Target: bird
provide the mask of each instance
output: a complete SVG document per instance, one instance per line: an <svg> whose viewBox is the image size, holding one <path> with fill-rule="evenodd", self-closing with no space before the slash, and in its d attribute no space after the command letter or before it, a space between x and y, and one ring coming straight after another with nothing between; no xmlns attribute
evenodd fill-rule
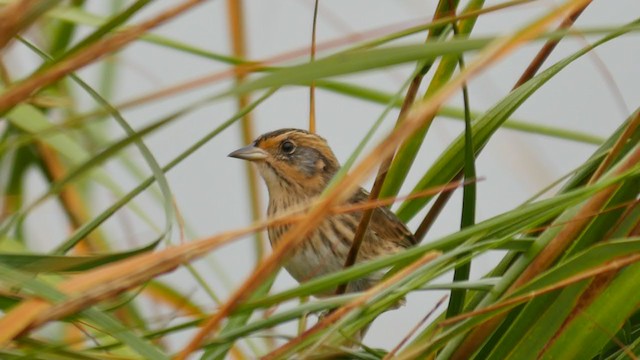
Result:
<svg viewBox="0 0 640 360"><path fill-rule="evenodd" d="M303 207L319 197L340 168L340 164L327 142L323 137L305 130L292 128L286 128L266 133L258 137L249 145L232 152L227 156L253 162L266 185L269 197L267 211L268 217L274 217ZM283 265L290 275L300 283L344 269L345 261L352 244L356 230L364 211L356 211L347 213L333 214L324 219L318 227L298 243ZM393 254L418 244L410 229L387 207L378 207L373 210L372 217L358 252L356 264L383 256ZM347 293L364 291L379 282L384 274L379 272L350 281L346 289ZM268 227L267 232L272 247L276 246L290 226L285 224ZM347 201L347 204L357 204L368 201L369 193L360 187ZM333 294L336 289L329 289L314 296L321 297Z"/></svg>

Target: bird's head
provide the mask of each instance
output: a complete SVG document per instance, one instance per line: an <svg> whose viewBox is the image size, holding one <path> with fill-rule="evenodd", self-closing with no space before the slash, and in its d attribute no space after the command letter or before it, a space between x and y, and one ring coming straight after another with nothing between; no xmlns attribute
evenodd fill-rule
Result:
<svg viewBox="0 0 640 360"><path fill-rule="evenodd" d="M339 163L324 138L301 129L281 129L261 135L252 144L232 152L228 156L253 162L266 183L270 193L285 191L303 192L311 196L320 194L340 167Z"/></svg>

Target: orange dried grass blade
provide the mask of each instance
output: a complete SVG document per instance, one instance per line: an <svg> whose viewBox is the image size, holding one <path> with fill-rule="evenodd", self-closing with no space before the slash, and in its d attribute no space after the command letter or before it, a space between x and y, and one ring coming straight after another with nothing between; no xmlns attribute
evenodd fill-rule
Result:
<svg viewBox="0 0 640 360"><path fill-rule="evenodd" d="M121 110L164 98L178 93L196 89L200 87L208 85L217 81L221 81L233 77L237 70L231 69L211 74L198 76L197 78L178 83L119 104L116 107ZM363 33L359 33L357 37L352 36L348 36L326 41L321 43L316 46L316 50L327 50L350 44L356 41L365 40L386 35L392 31L397 31L399 28L404 29L408 29L406 21L402 23L384 27ZM262 70L266 67L300 57L306 55L309 50L305 47L288 52L260 61L249 62L237 66L236 68L241 68L243 72L248 73ZM431 22L432 25L446 24L453 21L457 21L490 13L510 7L537 0L518 0L484 8L479 10L444 18Z"/></svg>
<svg viewBox="0 0 640 360"><path fill-rule="evenodd" d="M20 1L16 1L4 6L0 12L0 49L3 49L20 30L26 25L28 25L25 21L26 16L29 12L40 0L22 0Z"/></svg>
<svg viewBox="0 0 640 360"><path fill-rule="evenodd" d="M244 60L247 54L246 37L244 22L244 12L242 4L242 0L227 0L227 4L229 24L229 28L234 56ZM249 197L251 205L251 216L253 221L258 221L262 216L262 209L261 194L258 175L254 167L249 162L245 162L244 166L247 173ZM255 136L252 113L250 112L244 115L240 121L242 132L242 140L243 144L247 144L254 140ZM262 232L258 232L255 235L256 262L261 260L264 256L266 251L265 240ZM238 66L234 68L236 84L240 84L244 82L249 72L248 69L242 66ZM251 97L247 94L242 94L238 96L238 110L248 107Z"/></svg>
<svg viewBox="0 0 640 360"><path fill-rule="evenodd" d="M505 294L512 293L549 267L562 253L590 221L590 214L598 213L606 204L619 186L614 184L600 191L584 204L573 218L577 220L566 223L558 233L531 262L511 285ZM485 341L487 335L492 333L502 321L506 315L502 314L488 320L471 331L452 356L453 359L466 359ZM640 148L636 148L635 152L630 155L625 162L615 170L614 174L619 175L640 163Z"/></svg>
<svg viewBox="0 0 640 360"><path fill-rule="evenodd" d="M183 264L205 255L210 251L240 237L276 224L301 222L306 216L299 213L307 209L301 209L256 223L245 228L226 232L207 238L170 247L160 251L142 254L92 270L65 280L57 286L58 290L67 295L68 299L58 304L53 304L41 299L32 298L24 300L0 318L0 347L22 333L50 321L58 319L73 313L77 313L96 303L139 285L152 278L170 271ZM379 207L395 199L383 199L377 201L351 206L341 206L328 209L328 213L356 211L367 207ZM411 195L409 197L423 196L443 190L438 188ZM324 204L317 201L313 205ZM454 186L450 183L447 187Z"/></svg>
<svg viewBox="0 0 640 360"><path fill-rule="evenodd" d="M605 159L601 162L599 166L594 173L589 181L589 184L592 184L596 182L608 168L616 157L617 157L624 146L631 137L635 132L638 127L640 127L640 110L637 110L636 114L623 133L618 139L607 155Z"/></svg>
<svg viewBox="0 0 640 360"><path fill-rule="evenodd" d="M219 310L210 317L191 341L174 359L186 359L190 354L198 349L200 345L209 334L217 330L222 320L228 316L239 306L242 301L268 278L272 272L276 270L291 250L293 248L323 221L333 203L337 203L346 200L346 196L339 197L334 194L333 198L328 198L323 201L319 202L310 210L308 214L304 215L299 223L290 230L285 233L271 255L261 262L258 265L254 271L241 286L241 287L234 292L226 303L221 306Z"/></svg>
<svg viewBox="0 0 640 360"><path fill-rule="evenodd" d="M561 39L553 39L547 41L517 81L512 90L516 89L529 80L534 77L545 61L558 44ZM433 205L429 210L419 226L415 234L416 238L420 240L426 235L444 207L448 202L453 192L444 192L438 196ZM591 2L590 1L581 6L576 8L573 12L568 14L559 26L559 29L569 29L584 10ZM459 180L464 175L462 170L454 177L453 181Z"/></svg>
<svg viewBox="0 0 640 360"><path fill-rule="evenodd" d="M611 261L599 267L582 272L560 282L526 294L508 299L502 301L493 305L477 310L446 319L439 323L439 326L444 327L448 326L469 318L506 308L510 308L540 296L557 290L587 279L615 271L632 264L640 262L640 254L636 254L626 256L616 260Z"/></svg>
<svg viewBox="0 0 640 360"><path fill-rule="evenodd" d="M447 184L427 189L407 195L391 197L380 199L370 199L362 203L343 205L335 207L334 213L345 213L372 209L387 206L395 202L400 201L424 197L436 194L445 191L449 191L483 179L480 177L479 179L463 181L451 182Z"/></svg>
<svg viewBox="0 0 640 360"><path fill-rule="evenodd" d="M527 28L511 36L497 40L478 56L467 68L430 98L416 105L402 122L356 166L352 173L342 179L325 197L323 201L316 205L306 214L301 222L285 233L272 255L259 264L254 271L232 295L228 301L209 319L186 347L175 358L184 359L197 349L205 338L217 329L223 319L235 310L246 297L252 292L275 270L290 251L328 215L332 206L346 200L366 176L378 163L392 152L400 142L406 138L422 125L425 119L435 113L442 103L449 99L460 87L481 70L507 55L519 46L543 32L552 22L583 4L588 0L574 0L557 7L555 11L543 17Z"/></svg>
<svg viewBox="0 0 640 360"><path fill-rule="evenodd" d="M34 92L60 79L66 75L97 60L102 57L119 49L135 40L149 30L156 27L177 16L183 12L204 1L205 0L187 0L167 10L166 10L155 17L140 24L126 29L107 38L97 41L91 45L66 59L59 62L44 71L38 73L31 76L25 80L9 87L0 96L0 113L5 112L27 98Z"/></svg>
<svg viewBox="0 0 640 360"><path fill-rule="evenodd" d="M324 318L311 328L299 336L291 340L281 347L263 357L262 360L275 359L281 357L301 342L307 337L335 323L350 312L363 305L376 295L401 279L406 277L427 263L438 257L441 253L437 251L432 251L425 254L420 258L388 278L365 291L355 299L339 308Z"/></svg>
<svg viewBox="0 0 640 360"><path fill-rule="evenodd" d="M356 261L359 251L373 214L373 209L369 209L363 213L355 232L352 243L343 266L345 269L354 265ZM422 68L413 78L408 88L395 124L400 123L405 117L414 102L421 83L430 65L422 65ZM373 185L369 194L369 200L374 200L378 198L381 192L389 170L392 164L397 148L396 148L387 156L381 162ZM342 283L335 291L336 295L344 294L348 286L348 283ZM437 10L433 20L443 17ZM434 32L430 30L428 35L426 41L433 37ZM434 121L432 117L428 122Z"/></svg>
<svg viewBox="0 0 640 360"><path fill-rule="evenodd" d="M72 227L74 231L89 220L90 216L85 203L76 186L69 184L62 189L58 195L60 202L70 221ZM58 154L54 149L45 143L38 141L36 148L45 169L52 181L56 181L64 177L67 171ZM78 243L75 248L76 252L80 254L107 249L106 242L99 231L95 231Z"/></svg>
<svg viewBox="0 0 640 360"><path fill-rule="evenodd" d="M512 90L514 90L535 76L535 75L552 52L559 43L561 39L552 39L547 41L517 81ZM590 0L583 5L577 8L566 17L558 27L559 30L570 28L586 8L593 0Z"/></svg>
<svg viewBox="0 0 640 360"><path fill-rule="evenodd" d="M0 319L0 346L4 344L29 329L82 310L101 300L111 297L121 292L139 285L151 278L172 270L182 264L202 256L213 249L243 235L253 232L268 226L269 222L264 222L242 229L227 232L205 239L167 248L161 251L142 254L71 277L58 285L57 289L70 298L58 304L52 304L44 300L36 298L25 300L13 308Z"/></svg>

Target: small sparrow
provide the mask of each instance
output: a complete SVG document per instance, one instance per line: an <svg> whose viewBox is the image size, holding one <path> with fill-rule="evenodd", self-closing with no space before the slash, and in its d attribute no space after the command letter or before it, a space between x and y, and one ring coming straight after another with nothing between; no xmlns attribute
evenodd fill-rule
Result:
<svg viewBox="0 0 640 360"><path fill-rule="evenodd" d="M232 152L228 156L253 162L267 185L269 195L268 216L275 216L305 206L319 196L341 166L324 138L300 129L282 129L267 133L257 138L252 144ZM356 229L362 216L362 211L328 216L317 228L298 244L284 265L288 272L300 283L316 277L344 269L345 260L352 244ZM417 244L415 237L397 217L388 208L380 207L375 209L371 220L358 253L357 262L367 261L380 256L392 254ZM346 292L353 292L366 290L380 280L383 274L377 273L350 282ZM275 246L287 230L290 225L280 225L267 228L271 245ZM347 202L351 204L368 201L368 193L361 187ZM335 290L326 293L317 295L332 295Z"/></svg>

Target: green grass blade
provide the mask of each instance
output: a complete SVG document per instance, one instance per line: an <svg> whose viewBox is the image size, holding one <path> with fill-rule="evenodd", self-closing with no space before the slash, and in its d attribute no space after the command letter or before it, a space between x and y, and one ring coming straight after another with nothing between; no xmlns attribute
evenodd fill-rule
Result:
<svg viewBox="0 0 640 360"><path fill-rule="evenodd" d="M599 145L605 141L604 137L597 136L577 130L560 128L553 126L541 125L509 117L503 124L501 128L514 130L532 134L536 134L566 140L590 144ZM318 80L315 85L324 89L346 95L356 98L385 105L390 103L393 99L393 94L370 88L360 86L349 83L329 80ZM450 119L464 121L464 109L451 106L444 106L438 111L438 115ZM470 111L471 118L479 118L483 113L476 111ZM392 102L396 108L400 107L402 103L401 99Z"/></svg>
<svg viewBox="0 0 640 360"><path fill-rule="evenodd" d="M409 171L412 167L414 161L427 133L432 121L428 121L427 123L405 140L403 141L398 150L391 165L381 192L382 197L396 196L405 180ZM451 78L458 64L458 60L462 53L456 54L448 54L444 55L422 99L429 98L443 87ZM475 26L476 16L460 21L458 32L462 38L467 38ZM481 8L484 4L484 0L475 0L469 2L465 11L473 11Z"/></svg>
<svg viewBox="0 0 640 360"><path fill-rule="evenodd" d="M624 34L624 32L616 32L578 51L552 66L513 91L491 109L474 121L473 127L474 139L474 148L478 154L495 132L512 113L538 89L571 63L599 46ZM464 160L463 152L464 146L464 137L460 136L453 142L427 171L414 188L413 193L449 182L462 168ZM425 197L417 199L407 200L402 204L397 213L402 220L407 221L427 204L431 197Z"/></svg>
<svg viewBox="0 0 640 360"><path fill-rule="evenodd" d="M127 204L134 198L155 182L155 177L152 176L147 178L136 187L121 198L89 222L82 226L59 247L60 250L71 247L109 218L114 213ZM169 171L212 139L241 118L246 113L252 110L274 93L277 89L272 89L257 100L236 114L196 142L191 146L180 154L161 169L165 173Z"/></svg>
<svg viewBox="0 0 640 360"><path fill-rule="evenodd" d="M150 251L157 245L157 241L143 247L125 252L113 253L103 255L77 256L42 255L26 253L10 253L0 252L0 263L14 268L21 271L38 273L55 272L73 272L86 270L117 261L145 252Z"/></svg>
<svg viewBox="0 0 640 360"><path fill-rule="evenodd" d="M149 342L136 335L119 322L106 313L93 309L87 309L82 312L82 315L115 338L119 340L144 357L150 359L169 359L163 352ZM67 297L51 286L35 278L31 275L22 273L4 265L0 265L0 273L3 283L21 287L34 293L38 296L54 302L64 301Z"/></svg>
<svg viewBox="0 0 640 360"><path fill-rule="evenodd" d="M596 357L609 340L611 334L615 334L622 326L625 320L635 313L640 305L640 294L637 290L640 286L640 264L635 264L623 270L601 294L586 308L579 313L567 323L563 324L563 329L548 347L541 353L542 359L567 359L571 358L578 359L586 359Z"/></svg>
<svg viewBox="0 0 640 360"><path fill-rule="evenodd" d="M461 228L472 226L475 222L476 196L476 186L475 153L473 145L473 138L470 114L470 108L468 92L466 84L462 88L465 113L464 152L464 163L463 172L464 180L469 183L463 186L463 197L461 221ZM446 313L447 317L452 317L461 313L464 307L466 300L466 289L455 289L451 291L451 295ZM468 281L471 271L471 262L466 262L455 268L454 274L454 281ZM459 62L460 70L464 69L464 63L463 56L460 55Z"/></svg>
<svg viewBox="0 0 640 360"><path fill-rule="evenodd" d="M141 139L137 138L134 143L141 153L145 161L149 166L159 186L164 197L165 228L161 237L168 239L170 234L174 216L173 197L167 180L160 166L151 152ZM101 106L104 107L129 136L136 137L136 132L122 116L118 110L113 107L110 103L101 96L90 86L76 75L73 72L68 75ZM116 17L114 21L116 24L120 21L129 17L146 4L147 0L143 1L139 0L123 13L125 15ZM42 51L26 40L19 39L28 47L46 60L51 61L55 61L47 54ZM73 176L73 172L69 172L68 176Z"/></svg>
<svg viewBox="0 0 640 360"><path fill-rule="evenodd" d="M235 95L275 86L308 84L312 81L329 77L354 73L421 60L435 59L446 54L458 54L468 51L478 50L490 43L492 39L466 39L464 40L452 40L445 42L430 42L426 44L400 46L368 50L360 50L331 56L317 60L312 63L307 63L280 69L255 80L249 81L233 88L222 96Z"/></svg>

